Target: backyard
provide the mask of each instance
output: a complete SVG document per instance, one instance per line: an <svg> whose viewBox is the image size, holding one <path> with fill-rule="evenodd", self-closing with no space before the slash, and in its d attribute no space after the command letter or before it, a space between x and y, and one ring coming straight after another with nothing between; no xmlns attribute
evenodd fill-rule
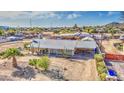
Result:
<svg viewBox="0 0 124 93"><path fill-rule="evenodd" d="M104 50L106 53L119 54L124 54L124 52L117 49L114 45L116 43L121 43L122 41L118 39L113 39L109 40L104 40L102 41L102 45L104 49Z"/></svg>
<svg viewBox="0 0 124 93"><path fill-rule="evenodd" d="M94 59L90 59L83 57L81 58L83 59L69 58L51 57L49 57L50 61L50 64L48 70L50 72L39 72L39 71L28 64L29 63L29 59L37 59L41 57L42 56L35 56L28 54L27 55L15 57L17 58L18 68L19 69L12 67L12 63L10 59L0 59L0 80L34 80L39 80L43 81L48 80L59 80L70 81L70 80L74 81L78 81L82 80L87 81L85 80L92 81L99 80L99 79L96 67L96 63ZM14 43L9 42L1 44L0 50L1 52L9 48L15 48L22 47L23 49L23 42L28 41L29 43L29 40L23 40L25 41L21 41L13 42ZM57 74L59 75L59 78L54 76ZM16 75L15 77L15 73L20 75ZM26 75L26 76L23 75L27 74ZM23 50L22 52L24 52Z"/></svg>
<svg viewBox="0 0 124 93"><path fill-rule="evenodd" d="M95 60L91 59L93 60L77 60L73 59L59 58L51 57L50 60L50 64L49 69L58 69L62 73L65 80L92 80L90 81L98 80L97 72L96 67ZM16 69L12 67L11 62L11 60L5 59L1 60L0 61L0 77L5 77L2 79L0 78L1 80L5 79L3 80L29 80L24 78L18 77L16 77L12 76L12 73L17 70ZM29 59L39 58L40 57L32 56L26 56L22 57L17 57L18 62L18 66L21 67L25 67L29 66L28 63ZM35 74L34 77L36 78L31 78L31 80L58 80L53 78L52 78L49 76L42 73L38 73L35 68L34 70Z"/></svg>

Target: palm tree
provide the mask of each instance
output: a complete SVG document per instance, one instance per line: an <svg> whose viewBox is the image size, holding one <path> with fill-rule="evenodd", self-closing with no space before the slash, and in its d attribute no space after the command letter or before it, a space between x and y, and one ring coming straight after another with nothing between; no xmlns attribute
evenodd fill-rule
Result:
<svg viewBox="0 0 124 93"><path fill-rule="evenodd" d="M20 56L21 55L20 51L16 48L10 48L6 50L3 55L4 58L8 58L8 59L12 58L12 63L13 67L17 67L17 63L16 56Z"/></svg>

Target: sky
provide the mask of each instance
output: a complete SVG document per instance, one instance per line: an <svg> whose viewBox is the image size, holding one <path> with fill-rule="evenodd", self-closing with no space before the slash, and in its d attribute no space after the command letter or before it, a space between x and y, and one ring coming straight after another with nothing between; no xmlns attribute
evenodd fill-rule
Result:
<svg viewBox="0 0 124 93"><path fill-rule="evenodd" d="M88 26L93 25L91 26L102 25L107 24L113 22L120 22L120 12L114 11L0 11L0 26L5 26L22 27L26 27L30 26L35 27L33 26L46 27L56 27L61 26L59 27L70 26L74 26L72 25L77 24L79 26Z"/></svg>

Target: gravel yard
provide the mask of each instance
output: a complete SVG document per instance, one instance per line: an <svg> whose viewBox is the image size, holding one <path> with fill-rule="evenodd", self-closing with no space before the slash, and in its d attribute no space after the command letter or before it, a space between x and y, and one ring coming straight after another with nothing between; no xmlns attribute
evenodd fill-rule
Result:
<svg viewBox="0 0 124 93"><path fill-rule="evenodd" d="M94 59L73 59L69 58L69 59L66 58L50 57L50 66L48 70L50 70L49 72L45 73L47 72L40 73L35 69L30 68L28 64L29 59L40 58L37 56L29 56L28 55L21 57L17 57L18 65L20 68L21 69L16 69L12 67L12 65L11 60L5 59L0 59L0 80L20 80L39 80L43 81L54 80L63 80L80 81L82 80L87 81L94 81L98 80L98 77L96 68L96 64ZM15 48L22 47L23 47L23 41L18 41L16 42L9 42L0 44L0 51L4 51L5 49L15 47ZM60 75L61 79L57 79L54 77L53 79L54 74L58 73L56 74L60 73ZM29 74L30 77L30 79L25 78L25 76L23 77L25 74ZM12 75L18 72L21 76L18 76ZM24 72L24 71L26 68L27 70ZM53 71L52 74L50 71ZM30 71L31 75L29 73ZM24 41L26 41L25 39ZM23 71L24 73L22 73ZM33 74L31 73L33 72Z"/></svg>
<svg viewBox="0 0 124 93"><path fill-rule="evenodd" d="M71 80L75 81L84 80L84 81L86 80L95 81L93 80L98 80L97 72L96 67L95 61L90 59L91 60L85 60L71 61L70 59L62 58L57 58L51 57L50 60L51 60L49 69L53 68L57 69L56 68L60 70L61 72L62 70L63 76L65 79L66 80ZM11 65L11 60L3 59L5 60L0 60L0 73L1 79L4 75L6 77L10 77L10 79L15 80L26 80L25 78L13 77L12 74L16 69L15 69L11 66L12 64ZM17 58L19 67L24 67L28 66L28 60L31 59L35 58L39 58L40 57L32 56L27 56L23 57L19 57ZM33 80L56 80L46 75L41 73L37 73L37 71L34 72L36 72L35 77L35 78L30 79ZM8 80L8 78L5 79Z"/></svg>

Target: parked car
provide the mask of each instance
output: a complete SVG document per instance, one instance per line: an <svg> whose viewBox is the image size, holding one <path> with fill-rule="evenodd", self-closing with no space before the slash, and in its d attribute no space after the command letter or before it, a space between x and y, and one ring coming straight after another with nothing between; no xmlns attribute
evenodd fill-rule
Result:
<svg viewBox="0 0 124 93"><path fill-rule="evenodd" d="M9 36L11 37L7 37L7 40L12 41L23 40L25 38L21 36Z"/></svg>
<svg viewBox="0 0 124 93"><path fill-rule="evenodd" d="M119 39L122 40L124 40L124 35L121 35Z"/></svg>

